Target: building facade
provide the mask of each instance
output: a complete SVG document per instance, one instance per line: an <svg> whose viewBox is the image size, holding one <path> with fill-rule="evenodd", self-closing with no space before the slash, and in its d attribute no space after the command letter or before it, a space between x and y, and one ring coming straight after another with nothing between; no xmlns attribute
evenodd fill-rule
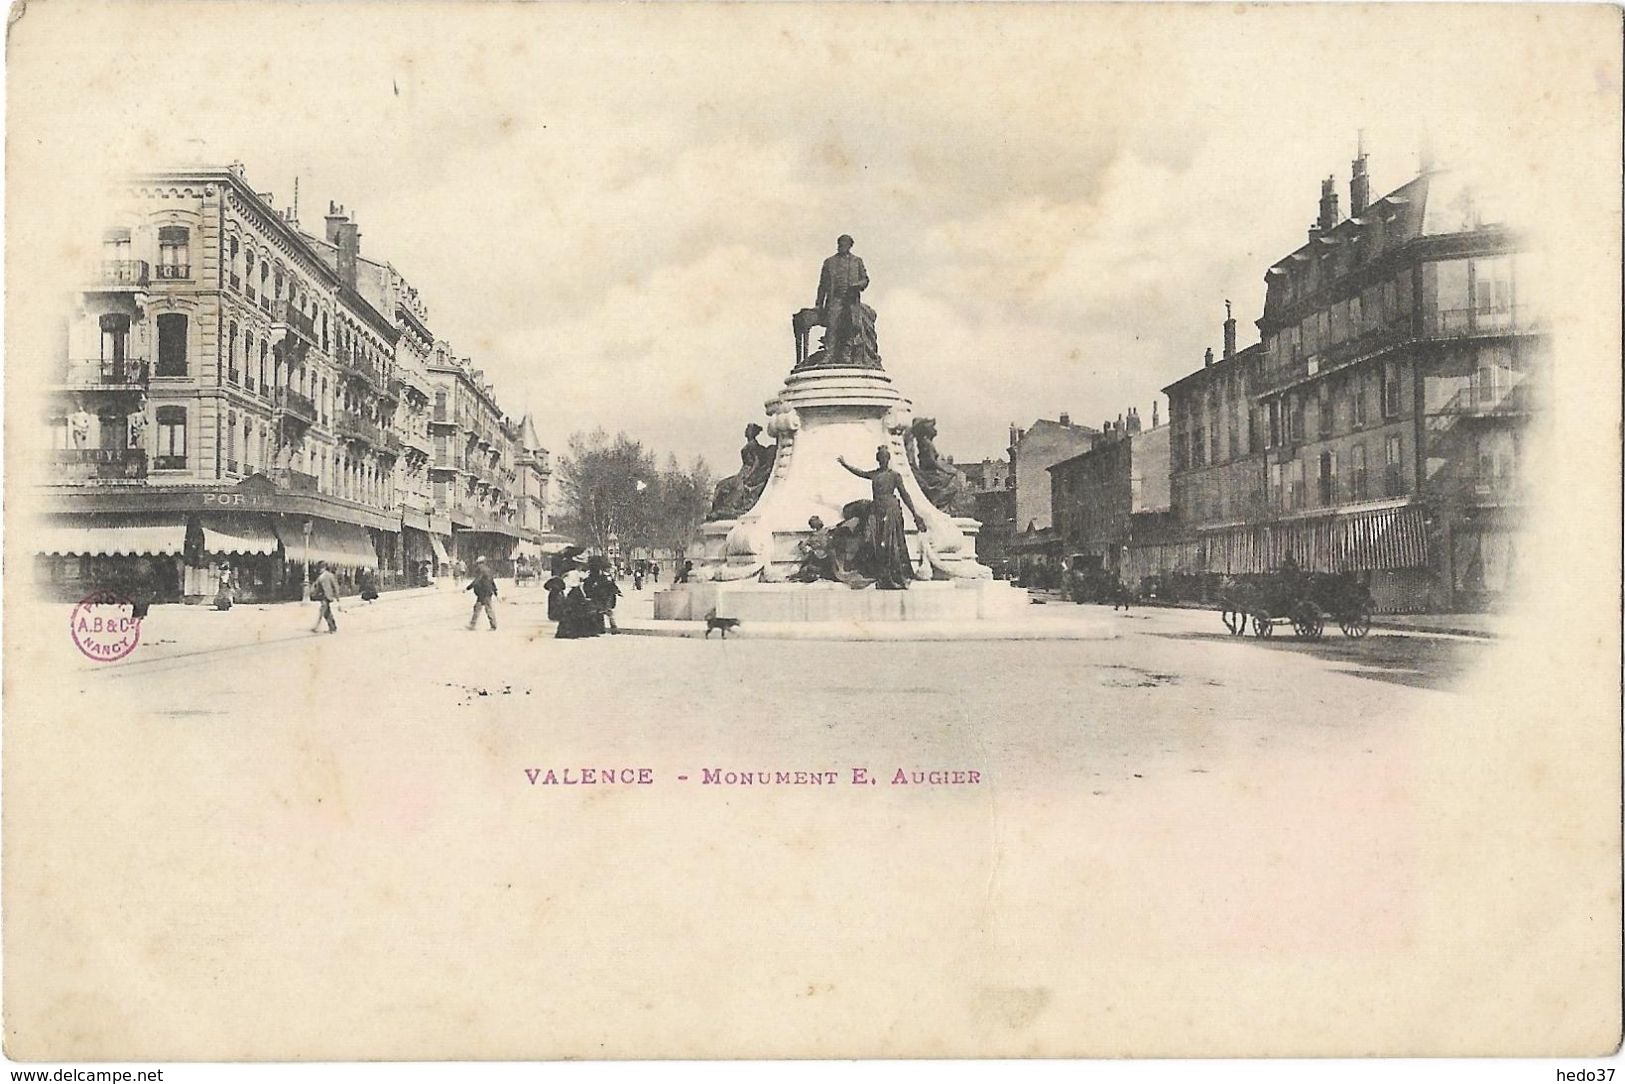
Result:
<svg viewBox="0 0 1625 1084"><path fill-rule="evenodd" d="M1387 196L1370 202L1364 155L1353 163L1350 217L1340 217L1334 179L1323 181L1319 214L1305 244L1269 268L1260 345L1169 385L1174 508L1196 544L1180 556L1196 571L1225 574L1265 571L1290 558L1306 570L1356 573L1368 582L1380 611L1473 610L1496 607L1512 584L1523 499L1517 469L1545 381L1546 336L1529 252L1481 193L1452 171L1429 168Z"/></svg>
<svg viewBox="0 0 1625 1084"><path fill-rule="evenodd" d="M1083 557L1083 563L1123 576L1127 550L1133 543L1164 537L1170 516L1169 425L1141 430L1137 415L1131 413L1122 429L1115 426L1104 432L1091 450L1052 466L1052 520L1067 559Z"/></svg>
<svg viewBox="0 0 1625 1084"><path fill-rule="evenodd" d="M1052 525L1051 466L1090 449L1101 431L1071 423L1070 416L1062 412L1057 420L1039 419L1026 428L1011 426L1009 453L1010 471L1014 481L1014 512L1013 531L1008 547L1011 557L1021 566L1023 580L1030 580L1034 571L1042 569L1058 575L1062 544Z"/></svg>
<svg viewBox="0 0 1625 1084"><path fill-rule="evenodd" d="M335 206L321 238L304 233L292 211L281 211L234 166L138 175L118 195L97 263L71 308L45 414L46 465L35 575L61 593L111 585L154 600L213 596L223 566L231 564L238 598L299 598L317 560L334 567L346 585L368 571L386 587L411 582L414 570L402 523L431 498L428 430L431 408L422 303L392 268L360 259L358 227Z"/></svg>

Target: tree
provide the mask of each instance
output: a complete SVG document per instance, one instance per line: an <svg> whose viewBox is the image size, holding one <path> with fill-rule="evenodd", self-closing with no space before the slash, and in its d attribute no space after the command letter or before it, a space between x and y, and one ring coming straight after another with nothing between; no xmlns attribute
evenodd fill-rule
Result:
<svg viewBox="0 0 1625 1084"><path fill-rule="evenodd" d="M675 456L668 453L664 469L656 469L656 454L621 432L612 441L601 428L588 434L578 433L570 437L568 454L559 463L559 479L564 511L562 529L602 552L608 552L610 536L615 536L624 552L634 548L669 549L681 557L687 550L710 504L712 473L702 457L696 457L689 469L683 470Z"/></svg>
<svg viewBox="0 0 1625 1084"><path fill-rule="evenodd" d="M625 545L636 545L647 532L650 503L645 496L656 473L654 455L621 432L612 441L601 427L589 434L575 433L569 440L569 451L560 464L559 474L567 527L601 552L608 552L611 535Z"/></svg>

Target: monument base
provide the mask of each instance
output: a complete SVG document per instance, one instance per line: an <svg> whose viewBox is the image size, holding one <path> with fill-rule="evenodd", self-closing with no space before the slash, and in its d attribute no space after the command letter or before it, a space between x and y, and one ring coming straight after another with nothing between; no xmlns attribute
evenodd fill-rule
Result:
<svg viewBox="0 0 1625 1084"><path fill-rule="evenodd" d="M839 583L772 583L753 581L716 581L678 585L654 595L655 620L696 621L712 616L762 623L836 622L868 623L910 621L936 622L1016 619L1027 614L1028 592L1001 580L963 580L918 581L905 590L854 589Z"/></svg>

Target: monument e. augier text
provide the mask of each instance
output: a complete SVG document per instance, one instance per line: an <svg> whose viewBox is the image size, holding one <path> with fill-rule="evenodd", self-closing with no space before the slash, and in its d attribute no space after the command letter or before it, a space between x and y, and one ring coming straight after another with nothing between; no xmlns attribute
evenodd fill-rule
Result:
<svg viewBox="0 0 1625 1084"><path fill-rule="evenodd" d="M936 452L934 420L914 417L911 404L895 387L880 362L875 311L861 299L871 280L850 236L843 235L821 269L814 307L793 314L794 362L781 390L765 404L765 420L746 424L739 471L717 483L707 521L701 527L691 580L656 595L658 619L696 620L710 615L765 622L950 621L1014 617L1023 612L1026 593L998 580L974 558L977 531L963 474ZM813 328L824 329L818 349L807 350Z"/></svg>

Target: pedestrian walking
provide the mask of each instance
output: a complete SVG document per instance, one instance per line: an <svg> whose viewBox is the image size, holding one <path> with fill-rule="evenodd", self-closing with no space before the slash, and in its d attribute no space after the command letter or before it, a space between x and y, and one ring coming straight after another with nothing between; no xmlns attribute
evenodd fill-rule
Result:
<svg viewBox="0 0 1625 1084"><path fill-rule="evenodd" d="M483 607L491 630L496 630L497 624L494 614L494 600L498 592L496 583L483 556L476 559L474 577L466 589L474 592L475 599L468 625L470 631L475 630L477 619Z"/></svg>
<svg viewBox="0 0 1625 1084"><path fill-rule="evenodd" d="M318 574L313 585L312 596L320 605L317 621L311 631L319 633L322 622L326 623L329 633L336 633L337 625L332 608L339 598L339 587L337 579L326 563L318 561L316 565Z"/></svg>
<svg viewBox="0 0 1625 1084"><path fill-rule="evenodd" d="M634 589L640 592L643 588L645 573L643 567L639 566L634 569L633 578Z"/></svg>

